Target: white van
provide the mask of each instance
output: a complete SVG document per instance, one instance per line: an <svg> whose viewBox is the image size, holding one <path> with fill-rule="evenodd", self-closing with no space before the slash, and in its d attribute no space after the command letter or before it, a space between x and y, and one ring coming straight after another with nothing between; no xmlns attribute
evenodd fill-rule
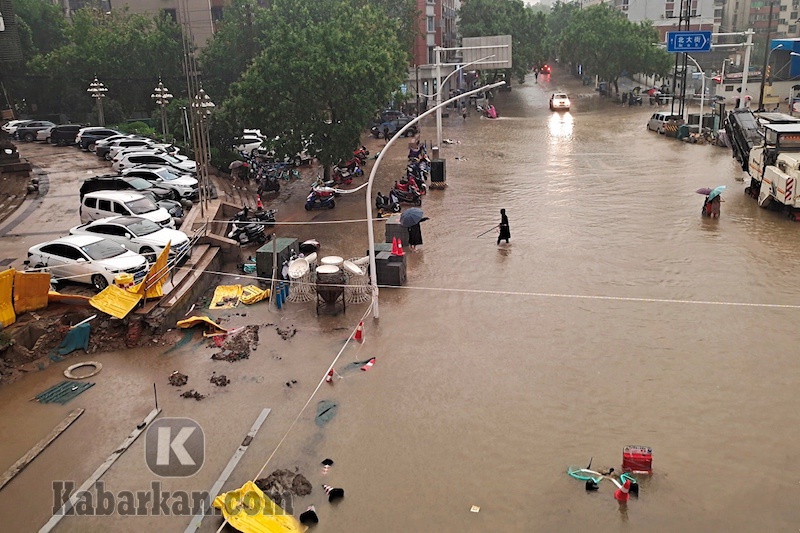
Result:
<svg viewBox="0 0 800 533"><path fill-rule="evenodd" d="M157 206L153 201L141 194L135 192L121 191L97 191L85 194L80 207L80 217L81 223L85 223L103 218L117 216L140 216L156 223L163 227L174 229L175 225L173 220L166 210Z"/></svg>
<svg viewBox="0 0 800 533"><path fill-rule="evenodd" d="M652 115L647 124L647 129L664 135L665 131L664 127L670 120L680 120L683 118L679 115L675 115L663 112L657 112Z"/></svg>

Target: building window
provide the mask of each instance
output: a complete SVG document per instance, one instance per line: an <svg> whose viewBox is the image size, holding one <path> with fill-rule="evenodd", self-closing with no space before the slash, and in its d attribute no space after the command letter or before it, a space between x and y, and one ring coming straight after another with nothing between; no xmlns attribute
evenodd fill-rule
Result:
<svg viewBox="0 0 800 533"><path fill-rule="evenodd" d="M432 33L436 31L435 22L435 17L431 16L427 16L427 31L428 33Z"/></svg>
<svg viewBox="0 0 800 533"><path fill-rule="evenodd" d="M435 4L436 2L436 0L427 0L427 4Z"/></svg>
<svg viewBox="0 0 800 533"><path fill-rule="evenodd" d="M790 25L788 28L788 33L795 33L796 31L796 25Z"/></svg>
<svg viewBox="0 0 800 533"><path fill-rule="evenodd" d="M790 13L790 19L795 20L798 18L798 12L796 11L794 11Z"/></svg>
<svg viewBox="0 0 800 533"><path fill-rule="evenodd" d="M669 10L665 12L665 18L673 18L673 11Z"/></svg>
<svg viewBox="0 0 800 533"><path fill-rule="evenodd" d="M223 19L223 7L219 6L220 7L211 7L211 16L213 21L222 21Z"/></svg>
<svg viewBox="0 0 800 533"><path fill-rule="evenodd" d="M177 10L173 8L168 8L162 10L163 15L170 18L175 22L177 22Z"/></svg>
<svg viewBox="0 0 800 533"><path fill-rule="evenodd" d="M691 12L691 17L697 17L697 9L692 9Z"/></svg>
<svg viewBox="0 0 800 533"><path fill-rule="evenodd" d="M783 4L781 5L780 6L780 11L786 11L788 8L788 6Z"/></svg>

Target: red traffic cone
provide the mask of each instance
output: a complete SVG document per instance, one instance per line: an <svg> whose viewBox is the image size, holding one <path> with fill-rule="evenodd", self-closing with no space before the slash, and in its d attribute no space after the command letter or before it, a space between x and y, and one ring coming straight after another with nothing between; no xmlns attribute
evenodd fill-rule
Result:
<svg viewBox="0 0 800 533"><path fill-rule="evenodd" d="M396 237L393 237L392 242L392 247L391 254L394 255L398 255L398 242Z"/></svg>
<svg viewBox="0 0 800 533"><path fill-rule="evenodd" d="M317 524L319 521L318 517L315 511L315 507L311 504L306 511L300 514L299 519L300 523L306 525L310 525Z"/></svg>
<svg viewBox="0 0 800 533"><path fill-rule="evenodd" d="M335 501L344 497L344 490L340 488L335 488L331 486L327 485L322 485L325 491L329 498L329 502L333 503Z"/></svg>
<svg viewBox="0 0 800 533"><path fill-rule="evenodd" d="M263 205L261 200L260 195L257 195L257 208L258 210L262 210L263 209Z"/></svg>
<svg viewBox="0 0 800 533"><path fill-rule="evenodd" d="M631 496L629 494L631 483L630 479L626 479L624 485L616 490L614 495L616 500L622 503L627 502Z"/></svg>
<svg viewBox="0 0 800 533"><path fill-rule="evenodd" d="M373 357L363 366L361 368L362 371L366 371L370 369L374 364L376 360L377 359Z"/></svg>
<svg viewBox="0 0 800 533"><path fill-rule="evenodd" d="M397 244L397 252L395 255L399 256L403 256L404 254L402 246L402 241L398 239Z"/></svg>
<svg viewBox="0 0 800 533"><path fill-rule="evenodd" d="M328 373L325 378L325 381L328 383L332 383L332 379L334 375L334 371L332 368Z"/></svg>
<svg viewBox="0 0 800 533"><path fill-rule="evenodd" d="M363 342L363 321L360 321L360 322L356 329L354 339L358 342Z"/></svg>

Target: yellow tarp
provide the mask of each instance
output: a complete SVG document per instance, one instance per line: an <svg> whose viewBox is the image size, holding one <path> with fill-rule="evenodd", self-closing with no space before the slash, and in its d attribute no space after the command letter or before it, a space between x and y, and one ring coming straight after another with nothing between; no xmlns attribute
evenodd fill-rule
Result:
<svg viewBox="0 0 800 533"><path fill-rule="evenodd" d="M249 285L242 287L242 293L240 299L241 302L247 305L251 305L261 301L264 299L269 297L270 293L269 289L262 289L254 285Z"/></svg>
<svg viewBox="0 0 800 533"><path fill-rule="evenodd" d="M223 335L227 333L227 330L214 322L210 318L203 316L195 316L179 321L176 324L178 328L190 328L200 324L205 324L209 327L204 333L204 337L212 337L218 335Z"/></svg>
<svg viewBox="0 0 800 533"><path fill-rule="evenodd" d="M265 495L252 481L248 481L240 489L221 494L214 499L213 506L221 510L223 515L230 525L243 533L304 533L308 528L300 523L294 516L287 514L284 510Z"/></svg>
<svg viewBox="0 0 800 533"><path fill-rule="evenodd" d="M0 325L6 327L14 323L16 320L12 298L12 292L15 270L9 269L0 273Z"/></svg>
<svg viewBox="0 0 800 533"><path fill-rule="evenodd" d="M30 311L46 308L48 304L48 295L50 288L50 273L38 272L15 272L14 281L13 299L15 312L19 314Z"/></svg>
<svg viewBox="0 0 800 533"><path fill-rule="evenodd" d="M90 305L103 312L119 319L125 318L137 305L142 298L142 294L138 294L130 292L115 285L110 285L89 300Z"/></svg>
<svg viewBox="0 0 800 533"><path fill-rule="evenodd" d="M218 310L216 309L227 309L235 307L239 304L243 289L241 285L226 285L221 286L217 286L215 290L214 295L208 309Z"/></svg>
<svg viewBox="0 0 800 533"><path fill-rule="evenodd" d="M167 267L168 259L171 243L168 242L166 246L154 263L141 283L127 290L131 292L141 294L147 298L159 298L163 296L162 285L170 273ZM146 292L146 296L144 293L145 287L149 287Z"/></svg>

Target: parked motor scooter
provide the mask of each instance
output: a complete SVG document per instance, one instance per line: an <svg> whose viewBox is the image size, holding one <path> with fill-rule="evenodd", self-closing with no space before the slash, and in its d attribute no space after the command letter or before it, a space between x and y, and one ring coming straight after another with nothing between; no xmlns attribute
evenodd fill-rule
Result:
<svg viewBox="0 0 800 533"><path fill-rule="evenodd" d="M403 186L396 183L396 187L391 190L389 194L390 201L400 203L400 202L411 203L417 206L422 206L422 198L416 186L410 187L406 190L398 189L397 186Z"/></svg>
<svg viewBox="0 0 800 533"><path fill-rule="evenodd" d="M390 211L395 213L400 212L401 208L399 202L393 201L390 197L384 196L378 191L376 198L375 204L376 208L379 212L385 212Z"/></svg>
<svg viewBox="0 0 800 533"><path fill-rule="evenodd" d="M356 149L353 153L354 157L358 159L360 163L360 166L364 166L367 160L370 153L363 144L360 148Z"/></svg>
<svg viewBox="0 0 800 533"><path fill-rule="evenodd" d="M318 208L327 208L331 209L335 208L334 190L328 187L321 187L317 188L314 188L307 197L304 208L308 211Z"/></svg>
<svg viewBox="0 0 800 533"><path fill-rule="evenodd" d="M264 232L264 227L261 223L244 220L238 220L231 223L231 231L227 234L228 238L235 240L242 246L254 243L261 245L267 242L270 238Z"/></svg>

